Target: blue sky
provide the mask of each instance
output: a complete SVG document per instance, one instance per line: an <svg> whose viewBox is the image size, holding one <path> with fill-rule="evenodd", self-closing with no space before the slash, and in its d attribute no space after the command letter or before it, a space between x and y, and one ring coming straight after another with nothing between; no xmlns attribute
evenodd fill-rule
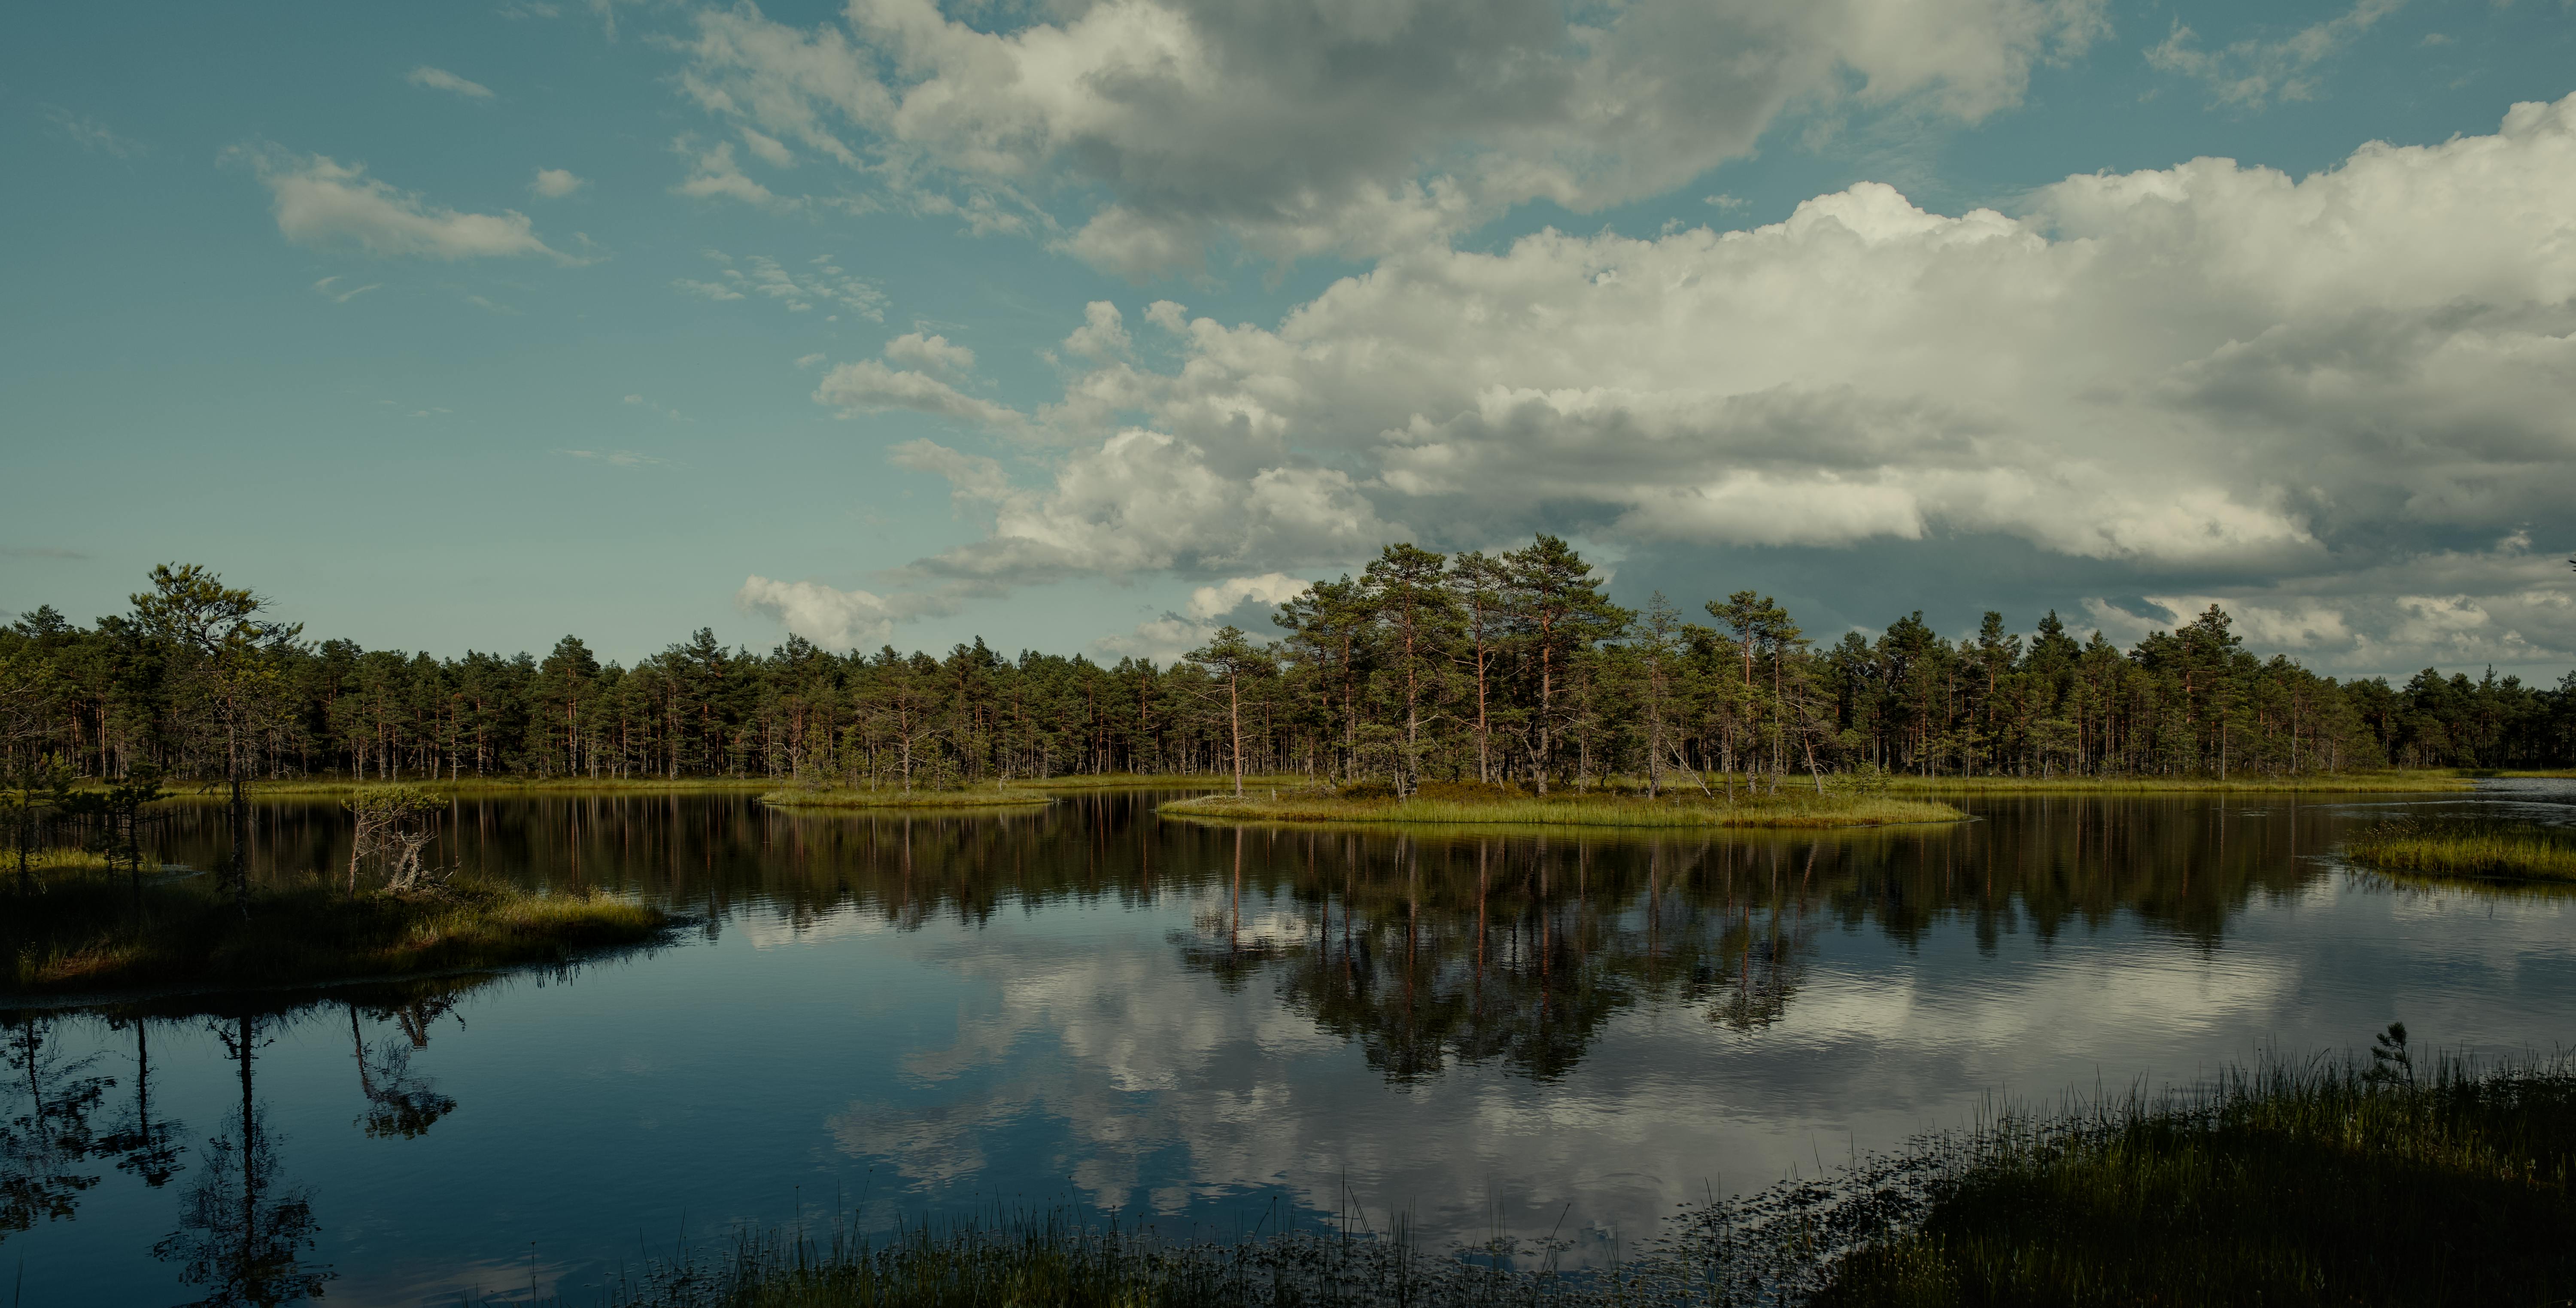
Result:
<svg viewBox="0 0 2576 1308"><path fill-rule="evenodd" d="M267 593L311 631L408 649L543 648L567 630L630 659L703 626L758 648L781 639L1171 654L1216 620L1251 621L1295 579L1352 571L1393 533L1454 550L1565 532L1613 569L1622 599L1775 591L1825 636L1918 607L1952 631L1994 606L2026 629L2046 607L2124 638L2207 599L2229 604L2255 642L2342 672L2487 665L2555 676L2576 644L2567 596L2576 273L2576 12L2557 0L2162 6L2063 0L1851 0L1841 5L1148 3L710 7L526 2L459 6L56 6L15 14L0 52L0 431L8 466L0 609L113 613L155 561L196 560Z"/></svg>

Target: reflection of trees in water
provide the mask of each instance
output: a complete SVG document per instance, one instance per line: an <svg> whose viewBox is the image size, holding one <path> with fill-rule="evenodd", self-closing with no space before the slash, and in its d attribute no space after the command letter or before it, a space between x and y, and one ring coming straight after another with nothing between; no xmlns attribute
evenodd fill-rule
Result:
<svg viewBox="0 0 2576 1308"><path fill-rule="evenodd" d="M119 1120L102 1133L93 1123L117 1080L94 1072L103 1055L68 1056L61 1048L56 1017L21 1012L6 1018L5 1073L0 1112L0 1236L29 1229L37 1219L66 1220L75 1217L80 1197L103 1178L90 1164L113 1158L117 1169L135 1174L154 1189L166 1184L180 1169L182 1125L153 1112L148 1020L132 1017L111 1024L134 1034L136 1066L133 1097L121 1105Z"/></svg>
<svg viewBox="0 0 2576 1308"><path fill-rule="evenodd" d="M241 1096L239 1114L228 1133L213 1136L201 1147L201 1165L182 1197L178 1228L152 1248L155 1257L180 1264L181 1281L207 1290L196 1303L207 1308L255 1305L266 1308L320 1295L334 1273L303 1259L315 1243L319 1227L307 1191L283 1181L278 1134L269 1128L255 1093L255 1051L275 1038L261 1035L264 1026L284 1024L282 1019L244 1013L229 1019L210 1019L209 1027L236 1063Z"/></svg>
<svg viewBox="0 0 2576 1308"><path fill-rule="evenodd" d="M353 1001L346 1004L360 1088L369 1108L358 1121L365 1133L372 1138L419 1136L458 1105L453 1098L437 1092L433 1079L411 1068L412 1053L428 1046L430 1025L452 1011L457 999L449 994L374 1009L376 1018L393 1022L399 1030L370 1048L361 1026L361 1007Z"/></svg>
<svg viewBox="0 0 2576 1308"><path fill-rule="evenodd" d="M134 1094L124 1108L120 1122L101 1143L107 1152L118 1156L117 1169L135 1174L153 1189L166 1185L180 1170L178 1158L183 1149L178 1142L182 1127L176 1120L156 1117L151 1104L152 1073L149 1046L151 1020L138 1016L114 1020L113 1025L132 1031L135 1063Z"/></svg>
<svg viewBox="0 0 2576 1308"><path fill-rule="evenodd" d="M2332 847L2335 809L2289 798L2061 796L1967 800L1984 821L1958 825L1823 833L1463 833L1216 827L1154 820L1154 794L1073 793L1041 812L1005 815L780 813L734 795L611 795L460 802L449 825L469 866L521 868L538 880L633 887L706 912L710 934L734 911L784 912L791 929L858 912L905 931L944 921L980 926L1009 903L1144 905L1166 890L1223 902L1182 944L1187 963L1230 988L1273 977L1287 999L1323 1027L1364 1043L1372 1062L1397 1079L1436 1074L1448 1059L1496 1059L1531 1076L1558 1076L1582 1057L1612 1013L1643 1002L1694 1004L1721 1029L1751 1035L1787 1018L1822 926L1875 931L1911 945L1945 922L1966 925L1989 951L2007 934L2101 927L2122 913L2211 944L2254 895L2288 893L2321 873L2297 855ZM274 819L277 841L326 845L338 815ZM1290 905L1287 920L1245 925L1251 904Z"/></svg>
<svg viewBox="0 0 2576 1308"><path fill-rule="evenodd" d="M61 1023L89 1019L23 1012L0 1016L0 1239L42 1220L74 1220L82 1197L103 1179L106 1160L157 1190L184 1173L177 1229L152 1247L155 1257L178 1264L182 1281L202 1289L201 1305L280 1305L318 1296L334 1273L307 1260L320 1230L309 1192L285 1179L279 1139L256 1092L257 1052L301 1016L321 1010L316 1004L284 1012L243 1011L204 1022L233 1066L241 1101L222 1132L194 1146L193 1165L183 1165L185 1127L155 1109L154 1029L175 1023L168 1009L123 1008L95 1015L133 1039L131 1094L111 1096L121 1081L100 1073L104 1053L67 1054ZM489 976L448 978L367 988L339 1002L349 1016L365 1110L357 1123L371 1138L416 1138L457 1105L410 1061L465 992L493 981ZM381 1022L392 1029L371 1044L364 1021ZM113 1105L114 1121L101 1131L97 1123Z"/></svg>
<svg viewBox="0 0 2576 1308"><path fill-rule="evenodd" d="M104 1149L90 1121L115 1081L93 1073L99 1056L70 1057L60 1046L53 1019L21 1012L10 1017L5 1031L6 1117L0 1120L0 1235L27 1230L38 1220L69 1219L76 1212L81 1194L99 1182L87 1164Z"/></svg>
<svg viewBox="0 0 2576 1308"><path fill-rule="evenodd" d="M1293 905L1294 931L1272 926L1248 943L1203 921L1182 947L1184 962L1236 985L1258 971L1275 972L1284 1000L1326 1030L1358 1042L1371 1065L1398 1083L1438 1075L1450 1061L1495 1062L1541 1080L1561 1076L1577 1065L1613 1014L1649 1000L1701 1007L1711 1019L1747 1032L1776 1021L1797 984L1813 932L1802 925L1803 889L1736 876L1728 863L1744 851L1712 841L1629 844L1548 838L1394 839L1300 832L1254 834L1263 851L1257 865L1273 901Z"/></svg>

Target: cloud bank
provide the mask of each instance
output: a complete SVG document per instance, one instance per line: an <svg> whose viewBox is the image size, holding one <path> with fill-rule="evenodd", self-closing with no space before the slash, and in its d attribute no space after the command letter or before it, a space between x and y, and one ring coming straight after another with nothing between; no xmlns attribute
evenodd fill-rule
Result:
<svg viewBox="0 0 2576 1308"><path fill-rule="evenodd" d="M2024 213L1930 214L1881 184L1811 198L1784 222L1748 231L1529 236L1498 253L1417 247L1340 281L1272 326L1223 324L1159 301L1143 313L1167 364L1138 363L1116 308L1090 310L1074 334L1094 346L1058 401L1027 414L971 399L949 382L871 362L836 369L815 398L840 407L909 407L1063 445L1026 488L990 459L948 451L959 496L992 514L986 538L921 561L925 572L998 584L1161 571L1202 578L1346 565L1387 538L1482 545L1544 527L1651 545L1818 546L1984 534L2131 573L2152 593L2260 597L2315 650L2448 651L2446 661L2576 649L2563 586L2564 508L2576 495L2576 99L2515 105L2497 132L2418 148L2367 144L2334 169L2303 178L2207 157L2162 170L2071 177L2033 195Z"/></svg>
<svg viewBox="0 0 2576 1308"><path fill-rule="evenodd" d="M1101 268L1136 275L1199 267L1219 245L1278 262L1326 252L1368 258L1443 240L1520 203L1546 199L1581 213L1666 191L1751 148L1762 131L1795 103L1851 104L1973 122L2020 101L2035 62L2078 54L2105 29L2101 0L1646 0L1593 11L1540 0L1419 0L1373 5L1318 5L1306 0L1073 0L1017 24L993 24L989 12L951 19L929 0L852 0L839 20L809 28L773 21L748 4L700 13L682 81L687 95L775 169L812 157L836 163L915 211L954 216L972 231L1037 235ZM773 203L724 142L699 150L693 192Z"/></svg>

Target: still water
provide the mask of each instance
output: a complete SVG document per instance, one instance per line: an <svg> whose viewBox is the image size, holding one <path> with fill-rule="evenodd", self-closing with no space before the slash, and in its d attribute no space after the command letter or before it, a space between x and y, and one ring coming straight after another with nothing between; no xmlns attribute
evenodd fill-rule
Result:
<svg viewBox="0 0 2576 1308"><path fill-rule="evenodd" d="M752 1225L1078 1206L1217 1238L1291 1221L1383 1230L1400 1213L1429 1241L1558 1234L1591 1260L1614 1257L1683 1203L1818 1169L2013 1104L2192 1082L2230 1061L2346 1050L2402 1019L2418 1045L2496 1055L2576 1047L2576 899L2391 887L2335 861L2339 834L2394 813L2497 804L2552 821L2576 815L2564 783L2494 789L2473 798L2072 798L1971 800L1972 824L1857 833L1658 838L1216 827L1155 819L1153 794L1082 794L1038 814L991 817L783 817L742 796L548 798L456 804L439 858L537 885L614 887L670 903L694 922L668 945L571 970L300 995L199 995L116 1009L0 1012L0 1284L22 1305L279 1302L310 1294L350 1305L591 1300L623 1271ZM346 833L334 806L278 804L260 810L259 863L271 877L344 864ZM166 859L212 863L209 813L177 824Z"/></svg>

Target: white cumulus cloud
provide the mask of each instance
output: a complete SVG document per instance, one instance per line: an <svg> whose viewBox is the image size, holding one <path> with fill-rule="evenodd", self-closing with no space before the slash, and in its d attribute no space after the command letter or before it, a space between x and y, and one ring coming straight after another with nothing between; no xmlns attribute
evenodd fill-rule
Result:
<svg viewBox="0 0 2576 1308"><path fill-rule="evenodd" d="M2019 102L2034 63L2080 52L2105 28L2101 0L1645 0L1577 12L1546 0L1413 0L1408 4L1316 5L1304 0L1119 0L1035 8L1015 19L945 14L929 0L852 0L838 20L811 27L773 21L748 5L700 12L682 87L711 116L852 168L920 212L953 214L975 231L1038 233L1102 268L1135 275L1198 266L1218 241L1276 261L1329 251L1366 257L1437 240L1522 202L1545 199L1583 213L1665 191L1750 148L1792 104L1847 104L1972 121ZM768 189L735 166L727 152L688 185L753 200ZM1046 206L1062 196L1094 196L1060 218Z"/></svg>
<svg viewBox="0 0 2576 1308"><path fill-rule="evenodd" d="M2023 214L1927 212L1881 184L1811 198L1783 222L1747 231L1676 230L1651 238L1540 232L1498 251L1414 249L1337 282L1272 325L1226 325L1157 304L1148 318L1177 336L1179 358L1158 368L1100 349L1058 402L1025 414L880 365L846 365L816 398L922 409L1020 435L1041 424L1060 449L1032 487L980 473L972 499L994 516L987 538L922 562L928 572L998 582L1164 571L1206 579L1350 562L1407 533L1435 546L1486 545L1540 527L1638 543L1807 547L1978 534L2136 574L2153 595L2241 600L2267 642L2357 660L2576 646L2567 609L2532 599L2576 493L2576 99L2514 106L2497 132L2412 148L2375 144L2306 179L2214 158L2129 174L2079 175L2036 192ZM2540 549L2478 548L2524 523L2557 537ZM1097 342L1114 319L1093 310L1075 333Z"/></svg>

